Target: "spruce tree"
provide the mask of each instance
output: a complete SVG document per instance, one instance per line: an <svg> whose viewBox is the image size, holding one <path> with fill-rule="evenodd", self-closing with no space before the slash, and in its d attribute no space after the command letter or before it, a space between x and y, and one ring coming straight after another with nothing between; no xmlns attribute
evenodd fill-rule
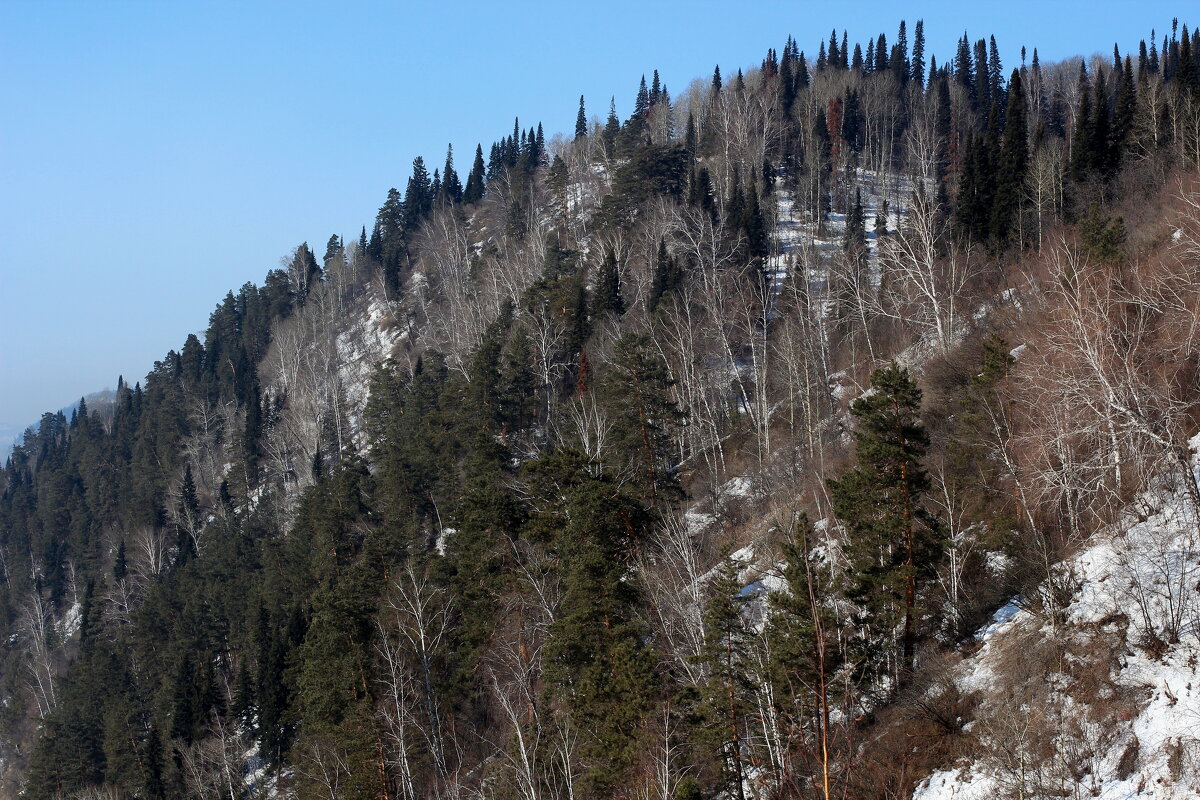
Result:
<svg viewBox="0 0 1200 800"><path fill-rule="evenodd" d="M864 263L867 253L867 238L865 224L865 215L861 197L861 189L856 187L854 201L846 215L842 246L849 256L860 263Z"/></svg>
<svg viewBox="0 0 1200 800"><path fill-rule="evenodd" d="M615 253L611 248L605 255L596 277L592 313L593 318L598 318L604 314L610 312L619 316L625 313L625 306L621 295L620 274Z"/></svg>
<svg viewBox="0 0 1200 800"><path fill-rule="evenodd" d="M583 95L581 95L579 101L579 106L576 119L575 128L575 139L578 140L587 136L587 120Z"/></svg>
<svg viewBox="0 0 1200 800"><path fill-rule="evenodd" d="M448 145L445 163L441 175L440 198L444 201L454 204L461 202L463 197L463 188L453 163L453 150L452 145Z"/></svg>
<svg viewBox="0 0 1200 800"><path fill-rule="evenodd" d="M925 84L925 42L923 26L923 20L919 19L916 23L915 27L911 61L911 78L919 87L924 88Z"/></svg>
<svg viewBox="0 0 1200 800"><path fill-rule="evenodd" d="M1128 143L1134 124L1134 120L1137 108L1137 91L1130 57L1126 56L1117 91L1113 123L1114 156L1118 165Z"/></svg>
<svg viewBox="0 0 1200 800"><path fill-rule="evenodd" d="M1071 177L1077 182L1085 180L1089 172L1098 165L1094 164L1092 146L1093 141L1092 132L1093 116L1091 87L1086 70L1086 66L1081 60L1079 81L1080 89L1080 99L1076 113L1070 145L1071 152L1070 161Z"/></svg>
<svg viewBox="0 0 1200 800"><path fill-rule="evenodd" d="M478 203L483 197L485 189L485 176L486 172L481 144L477 146L475 157L463 194L462 201L467 204Z"/></svg>
<svg viewBox="0 0 1200 800"><path fill-rule="evenodd" d="M1010 241L1012 229L1017 221L1026 178L1028 158L1026 112L1026 104L1023 92L1020 72L1014 68L1009 84L1006 122L996 170L996 185L990 223L992 240L1000 249Z"/></svg>
<svg viewBox="0 0 1200 800"><path fill-rule="evenodd" d="M681 278L677 261L669 255L665 239L659 241L647 304L648 311L652 313L656 310L666 294L674 290L679 284Z"/></svg>
<svg viewBox="0 0 1200 800"><path fill-rule="evenodd" d="M432 207L433 198L431 188L431 182L422 157L418 156L413 161L412 174L409 178L403 202L403 225L406 233L414 231L427 216Z"/></svg>

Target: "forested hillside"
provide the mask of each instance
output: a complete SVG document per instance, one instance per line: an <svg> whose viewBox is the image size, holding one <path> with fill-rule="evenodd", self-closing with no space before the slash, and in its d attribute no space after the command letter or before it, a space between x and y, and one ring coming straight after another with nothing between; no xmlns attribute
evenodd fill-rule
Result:
<svg viewBox="0 0 1200 800"><path fill-rule="evenodd" d="M1082 797L1107 774L1159 797L1187 796L1200 779L1200 736L1183 724L1139 749L1118 735L1111 765L1075 735L1082 715L1099 731L1142 719L1150 699L1117 686L1128 662L1194 675L1200 635L1200 493L1191 440L1200 430L1200 31L1176 24L1086 60L1002 64L996 40L966 35L940 60L917 22L860 44L835 31L807 55L791 37L751 68L717 70L673 94L653 70L622 120L613 101L580 99L575 131L556 135L522 123L464 160L415 161L404 190L389 189L373 224L293 249L281 268L223 298L202 336L190 336L140 381L119 383L113 405L45 416L0 470L0 794L52 798L636 798L909 798L918 786L931 798L969 764L981 797ZM1026 640L973 636L1002 607L1019 609ZM1116 537L1102 569L1080 555L1100 537ZM1023 725L1012 709L1058 708ZM1086 599L1106 580L1112 604Z"/></svg>

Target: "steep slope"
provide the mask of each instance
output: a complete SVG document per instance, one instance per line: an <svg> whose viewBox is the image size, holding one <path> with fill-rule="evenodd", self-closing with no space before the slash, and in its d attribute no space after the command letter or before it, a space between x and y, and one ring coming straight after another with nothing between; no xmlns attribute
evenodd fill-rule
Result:
<svg viewBox="0 0 1200 800"><path fill-rule="evenodd" d="M1200 542L1197 510L1187 492L1166 487L1140 496L1116 525L1098 533L1082 551L1056 567L1055 586L1043 585L1036 596L1020 598L998 613L996 620L977 634L978 643L961 662L948 667L947 683L931 691L946 691L950 684L974 703L974 718L966 727L972 745L959 764L922 780L913 800L998 797L1191 798L1200 793Z"/></svg>
<svg viewBox="0 0 1200 800"><path fill-rule="evenodd" d="M517 124L459 181L450 158L432 177L421 158L355 242L332 236L321 259L303 243L263 280L226 295L202 336L190 337L102 412L49 415L0 473L0 611L5 784L34 800L69 797L525 798L902 798L918 792L1115 792L1140 782L1184 791L1196 774L1184 739L1194 632L1194 555L1183 513L1200 499L1187 448L1200 416L1200 203L1191 125L1200 118L1200 36L1185 29L1135 61L1022 65L1005 80L994 41L961 39L955 60L927 70L922 26L854 48L835 35L809 60L791 38L753 69L698 82L673 98L657 78L639 86L631 117L583 124L571 140ZM970 634L1016 593L1025 597L976 643ZM1157 698L1129 688L1137 680L1162 681Z"/></svg>

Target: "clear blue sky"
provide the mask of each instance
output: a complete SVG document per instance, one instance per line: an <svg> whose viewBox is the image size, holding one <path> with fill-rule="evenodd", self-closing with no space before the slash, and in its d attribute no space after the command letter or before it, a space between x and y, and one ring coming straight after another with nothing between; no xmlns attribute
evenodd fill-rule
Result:
<svg viewBox="0 0 1200 800"><path fill-rule="evenodd" d="M302 240L320 253L332 232L351 238L373 218L390 185L403 188L414 155L438 167L451 141L464 177L477 142L489 143L512 130L514 115L527 127L543 121L547 135L572 130L579 94L586 95L590 113L605 113L610 95L627 116L641 75L656 68L675 94L719 63L725 75L756 64L791 33L810 55L835 26L862 43L882 30L893 40L899 20L924 18L928 50L942 62L951 56L958 36L996 34L1007 68L1016 63L1020 46L1036 47L1045 61L1135 44L1190 5L1159 2L855 2L603 2L591 3L459 2L55 2L51 0L0 0L0 423L26 423L89 392L114 385L118 374L137 381L170 349L206 326L208 315L227 290L261 277Z"/></svg>

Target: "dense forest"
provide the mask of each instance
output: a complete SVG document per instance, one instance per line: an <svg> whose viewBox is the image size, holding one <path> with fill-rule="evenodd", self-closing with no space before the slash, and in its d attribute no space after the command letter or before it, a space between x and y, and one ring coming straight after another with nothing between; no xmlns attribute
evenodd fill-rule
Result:
<svg viewBox="0 0 1200 800"><path fill-rule="evenodd" d="M656 71L640 81L628 119L580 100L574 133L551 135L518 122L459 174L452 151L433 171L418 157L403 191L390 189L373 223L315 250L304 242L262 281L226 295L207 326L106 402L42 417L0 470L0 754L6 793L27 798L730 798L903 798L930 772L987 749L970 695L944 685L944 665L1009 598L1056 627L1076 585L1059 564L1151 487L1175 487L1200 508L1189 443L1200 421L1200 31L1177 25L1091 59L1002 65L996 39L961 37L951 58L936 59L920 23L858 44L835 31L808 56L791 37L752 69L715 71L672 95ZM1196 631L1200 601L1181 593L1173 626L1144 623L1131 647L1162 654ZM1011 797L1072 796L1021 783ZM1030 726L1029 747L1051 740Z"/></svg>

